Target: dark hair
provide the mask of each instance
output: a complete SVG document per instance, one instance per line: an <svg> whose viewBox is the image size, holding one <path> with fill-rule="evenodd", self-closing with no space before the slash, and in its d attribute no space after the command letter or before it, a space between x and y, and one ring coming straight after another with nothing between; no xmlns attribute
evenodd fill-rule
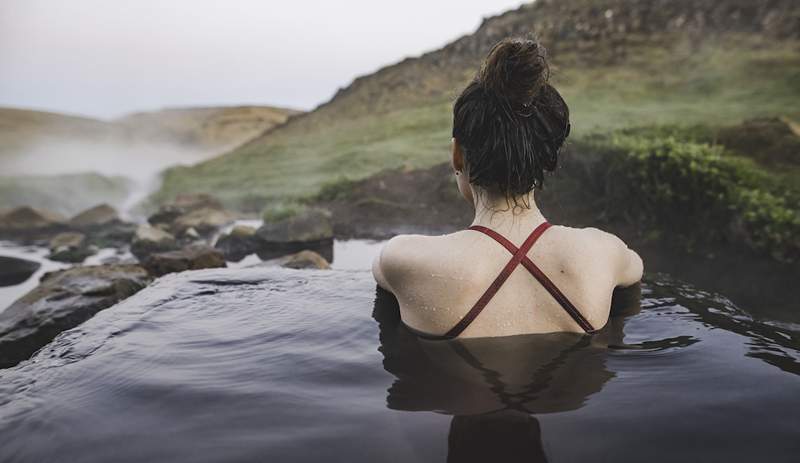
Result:
<svg viewBox="0 0 800 463"><path fill-rule="evenodd" d="M517 197L543 185L544 171L553 171L557 165L558 152L569 133L569 109L557 90L548 83L549 73L545 49L535 40L519 38L504 39L493 47L473 80L462 92L454 104L453 136L463 150L470 183L498 192L516 204Z"/></svg>

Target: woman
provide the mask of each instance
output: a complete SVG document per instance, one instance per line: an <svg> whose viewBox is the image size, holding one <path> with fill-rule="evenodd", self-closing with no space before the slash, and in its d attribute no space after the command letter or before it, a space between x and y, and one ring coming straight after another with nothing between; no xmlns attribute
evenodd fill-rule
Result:
<svg viewBox="0 0 800 463"><path fill-rule="evenodd" d="M474 206L475 216L470 229L442 236L400 235L388 241L372 268L379 286L393 293L399 302L402 321L419 334L433 338L480 337L552 332L594 332L608 322L613 289L633 285L641 279L643 268L641 258L616 236L594 228L579 229L549 225L536 205L534 191L542 186L544 172L556 169L558 153L570 131L568 107L555 88L548 83L549 72L543 48L534 40L507 39L494 46L475 78L464 90L454 104L452 163L459 191Z"/></svg>

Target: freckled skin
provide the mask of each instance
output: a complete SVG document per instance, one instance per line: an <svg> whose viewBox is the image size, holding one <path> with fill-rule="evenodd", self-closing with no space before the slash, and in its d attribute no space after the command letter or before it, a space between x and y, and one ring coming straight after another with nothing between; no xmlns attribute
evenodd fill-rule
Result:
<svg viewBox="0 0 800 463"><path fill-rule="evenodd" d="M473 305L512 256L507 250L489 237L479 232L465 230L442 236L399 235L388 242L373 264L373 272L379 285L397 296L403 321L415 329L433 334L443 334L453 327ZM594 228L577 229L553 224L538 240L528 255L572 302L595 328L599 329L607 323L614 288L634 285L642 278L643 266L641 258L616 236ZM460 336L477 337L566 331L583 332L580 327L536 280L522 266L518 266L487 306ZM533 192L526 198L531 208L514 210L507 207L505 200L468 183L460 150L454 142L452 163L456 173L458 187L463 197L475 206L475 217L472 224L485 226L498 232L517 246L521 245L531 231L545 220L535 203Z"/></svg>

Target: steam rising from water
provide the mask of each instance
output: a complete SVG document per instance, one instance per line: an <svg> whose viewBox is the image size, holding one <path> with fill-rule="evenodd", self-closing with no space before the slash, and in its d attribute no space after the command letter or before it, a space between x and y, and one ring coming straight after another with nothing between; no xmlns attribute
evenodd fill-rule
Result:
<svg viewBox="0 0 800 463"><path fill-rule="evenodd" d="M137 141L126 142L113 140L76 140L51 139L38 141L17 152L0 158L0 169L4 176L37 175L52 176L67 174L95 173L110 177L123 177L129 180L129 192L122 203L115 204L123 215L128 215L132 209L160 186L160 173L166 168L178 165L188 165L203 161L212 157L221 151L187 146L182 144L159 141L153 143ZM98 197L93 199L95 204L108 201L103 197L102 192L98 192Z"/></svg>

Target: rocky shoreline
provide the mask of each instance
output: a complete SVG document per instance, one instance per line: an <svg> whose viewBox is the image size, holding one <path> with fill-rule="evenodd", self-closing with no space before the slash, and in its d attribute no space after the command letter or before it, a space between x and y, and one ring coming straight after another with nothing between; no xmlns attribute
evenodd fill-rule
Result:
<svg viewBox="0 0 800 463"><path fill-rule="evenodd" d="M151 215L146 223L138 224L122 220L116 210L105 204L98 205L67 219L47 211L24 207L13 209L0 216L0 239L50 249L47 259L74 265L65 269L45 273L36 287L0 312L0 368L10 367L28 358L61 332L79 325L101 311L134 294L161 276L171 273L209 268L222 268L251 254L256 254L269 264L295 268L330 268L328 261L332 259L333 231L329 214L312 209L301 215L266 224L257 229L237 226L227 233L222 231L240 216L223 208L219 201L207 195L181 195ZM29 279L40 267L40 263L18 258L0 256L0 284L4 286L16 285ZM87 258L96 254L102 248L115 248L115 254L97 265L81 265Z"/></svg>

